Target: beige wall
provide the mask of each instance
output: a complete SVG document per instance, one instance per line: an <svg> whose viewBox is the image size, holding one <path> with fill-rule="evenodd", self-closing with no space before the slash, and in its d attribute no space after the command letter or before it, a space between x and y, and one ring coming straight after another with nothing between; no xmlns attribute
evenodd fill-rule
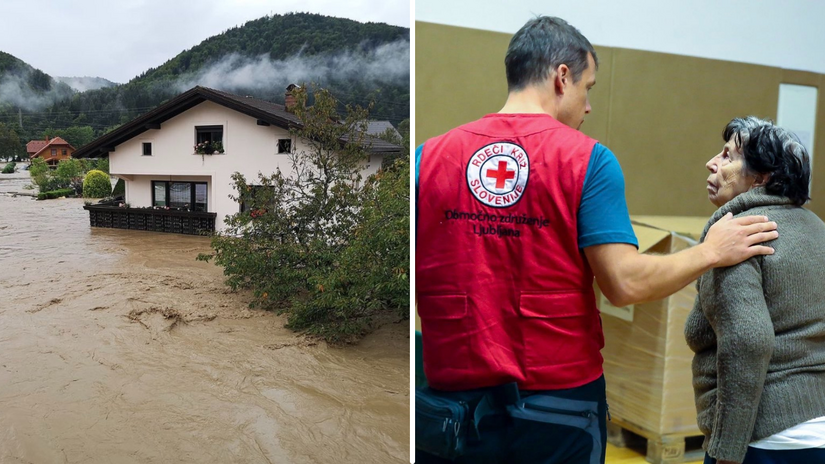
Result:
<svg viewBox="0 0 825 464"><path fill-rule="evenodd" d="M821 88L825 85L825 75L740 63L609 47L596 47L600 63L596 86L591 92L592 111L581 130L604 143L615 153L621 164L626 178L628 204L631 214L708 216L715 210L705 195L706 161L722 148L721 131L732 117L751 115L776 119L779 83L812 85ZM416 22L416 145L453 127L499 110L507 97L503 59L511 35L421 22ZM821 217L825 217L825 161L817 161L817 156L825 158L825 98L819 97L814 153L813 200L808 206Z"/></svg>
<svg viewBox="0 0 825 464"><path fill-rule="evenodd" d="M115 147L115 151L110 153L110 173L125 177L127 189L127 201L133 207L151 206L151 180L209 180L208 192L208 210L217 213L216 228L221 229L224 225L224 216L239 212L239 204L228 197L235 193L231 176L235 172L240 172L253 184L259 172L269 176L278 169L287 174L292 171L288 155L277 153L277 141L281 138L291 138L287 130L273 126L258 126L254 118L211 102L207 101L161 124L161 129L150 130ZM195 126L222 125L224 129L223 142L225 153L205 156L194 154ZM365 178L379 170L381 163L381 156L374 156L361 174ZM152 142L152 156L142 156L142 146L144 142ZM296 145L297 150L308 150L304 142L300 140Z"/></svg>

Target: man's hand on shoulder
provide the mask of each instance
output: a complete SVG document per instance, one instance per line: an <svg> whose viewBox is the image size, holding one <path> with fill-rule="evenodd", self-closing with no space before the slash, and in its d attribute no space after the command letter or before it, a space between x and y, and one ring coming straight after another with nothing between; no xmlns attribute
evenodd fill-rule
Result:
<svg viewBox="0 0 825 464"><path fill-rule="evenodd" d="M702 245L709 254L713 267L725 267L737 264L757 255L767 255L775 253L773 248L760 244L778 238L777 225L764 216L747 216L734 219L732 214L728 213L713 225L709 230Z"/></svg>
<svg viewBox="0 0 825 464"><path fill-rule="evenodd" d="M690 283L711 268L731 266L757 255L773 254L774 249L761 243L778 238L777 224L762 216L748 216L734 219L729 213L710 228L703 243L671 255L660 256L640 254L632 244L612 243L586 247L584 251L599 286L606 297L616 306L655 300L672 294Z"/></svg>

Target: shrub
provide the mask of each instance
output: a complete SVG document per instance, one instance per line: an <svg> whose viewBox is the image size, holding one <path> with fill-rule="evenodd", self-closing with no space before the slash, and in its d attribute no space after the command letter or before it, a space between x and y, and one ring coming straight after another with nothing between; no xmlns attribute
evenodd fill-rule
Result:
<svg viewBox="0 0 825 464"><path fill-rule="evenodd" d="M14 162L9 162L2 171L3 174L9 174L14 173L16 165L16 163Z"/></svg>
<svg viewBox="0 0 825 464"><path fill-rule="evenodd" d="M60 189L57 190L39 193L37 197L38 200L52 199L74 195L74 189Z"/></svg>
<svg viewBox="0 0 825 464"><path fill-rule="evenodd" d="M41 158L34 158L31 163L29 171L30 171L32 177L42 174L47 173L49 170L48 164Z"/></svg>
<svg viewBox="0 0 825 464"><path fill-rule="evenodd" d="M45 192L57 190L65 187L60 184L59 180L54 177L51 174L47 173L45 174L41 174L37 176L32 177L33 182L38 186L40 192Z"/></svg>
<svg viewBox="0 0 825 464"><path fill-rule="evenodd" d="M32 182L37 185L40 191L43 192L54 190L52 183L52 175L47 163L41 158L33 158L29 171L31 176Z"/></svg>
<svg viewBox="0 0 825 464"><path fill-rule="evenodd" d="M108 175L102 171L96 170L92 170L87 173L83 183L83 196L87 198L101 198L109 196L111 193L112 187Z"/></svg>
<svg viewBox="0 0 825 464"><path fill-rule="evenodd" d="M86 170L83 160L75 159L68 159L59 162L55 170L51 172L53 183L52 188L45 189L41 186L41 191L55 190L60 189L73 189L76 194L82 194L83 177Z"/></svg>

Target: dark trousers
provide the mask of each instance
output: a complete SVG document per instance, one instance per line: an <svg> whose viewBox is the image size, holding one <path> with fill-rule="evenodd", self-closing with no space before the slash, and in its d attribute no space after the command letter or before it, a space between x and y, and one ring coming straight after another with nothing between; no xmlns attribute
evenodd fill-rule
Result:
<svg viewBox="0 0 825 464"><path fill-rule="evenodd" d="M455 461L450 461L416 450L415 464L494 464L498 463L527 464L596 464L591 462L591 452L594 445L593 437L583 430L569 426L517 419L504 414L497 414L483 418L479 427L479 439L468 440L466 454ZM593 382L572 389L545 391L520 391L522 398L540 394L566 399L598 402L599 430L601 437L600 463L604 464L606 437L606 410L605 381L603 376ZM487 392L483 389L463 392L442 392L455 399L466 401L473 406Z"/></svg>
<svg viewBox="0 0 825 464"><path fill-rule="evenodd" d="M810 464L825 463L825 448L811 448L791 450L770 450L748 447L746 455L742 464ZM704 464L715 464L718 462L706 454Z"/></svg>

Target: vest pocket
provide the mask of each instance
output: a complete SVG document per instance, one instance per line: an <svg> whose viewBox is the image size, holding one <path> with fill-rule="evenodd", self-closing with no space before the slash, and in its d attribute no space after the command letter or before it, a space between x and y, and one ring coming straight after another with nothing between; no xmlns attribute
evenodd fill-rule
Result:
<svg viewBox="0 0 825 464"><path fill-rule="evenodd" d="M520 294L518 311L521 318L520 322L522 338L525 348L526 369L533 372L562 367L567 370L577 364L585 364L589 361L588 348L595 343L592 339L594 328L598 327L599 322L595 314L588 310L585 293L583 292L548 293L540 292Z"/></svg>
<svg viewBox="0 0 825 464"><path fill-rule="evenodd" d="M467 298L466 294L423 294L419 295L418 312L419 316L422 320L426 319L431 320L440 320L463 319L467 314Z"/></svg>
<svg viewBox="0 0 825 464"><path fill-rule="evenodd" d="M468 299L466 294L419 294L418 305L418 314L421 320L422 332L423 357L425 374L432 385L437 386L433 381L438 382L450 377L460 378L459 373L466 374L470 360L470 343L466 334L468 321L464 319L468 316Z"/></svg>
<svg viewBox="0 0 825 464"><path fill-rule="evenodd" d="M587 307L584 303L584 293L575 292L522 292L519 297L519 312L522 317L531 318L551 319L584 316L588 314Z"/></svg>

